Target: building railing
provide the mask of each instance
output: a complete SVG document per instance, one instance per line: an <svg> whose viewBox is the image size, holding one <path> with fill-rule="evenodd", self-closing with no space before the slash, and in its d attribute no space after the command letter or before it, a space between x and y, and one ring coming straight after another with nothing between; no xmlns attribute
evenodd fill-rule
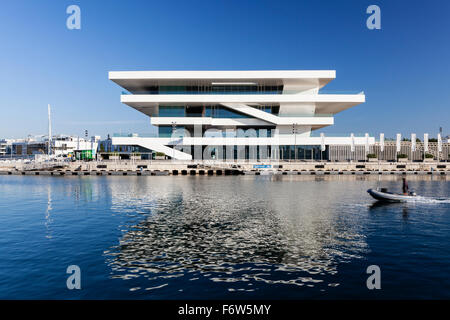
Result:
<svg viewBox="0 0 450 320"><path fill-rule="evenodd" d="M159 133L138 133L140 134L134 133L113 133L112 137L130 137L128 138L137 137L159 137L158 134Z"/></svg>
<svg viewBox="0 0 450 320"><path fill-rule="evenodd" d="M312 114L296 113L292 114L276 114L276 116L283 117L309 117L313 118L322 117L334 117L334 115L332 114L315 114L317 113Z"/></svg>
<svg viewBox="0 0 450 320"><path fill-rule="evenodd" d="M267 95L296 94L312 94L309 90L302 91L294 90L284 90L280 91L157 91L147 91L132 93L125 91L120 92L123 95L186 95ZM355 90L351 91L331 90L319 90L318 94L333 94L356 95L361 95L365 92Z"/></svg>
<svg viewBox="0 0 450 320"><path fill-rule="evenodd" d="M325 138L330 137L349 138L351 137L351 134L349 133L324 133L324 136ZM313 131L312 130L310 137L320 137L321 132ZM365 133L353 133L354 137L357 138L365 137ZM370 135L369 136L370 138Z"/></svg>
<svg viewBox="0 0 450 320"><path fill-rule="evenodd" d="M350 90L319 90L319 94L335 94L352 95L364 95L364 91Z"/></svg>
<svg viewBox="0 0 450 320"><path fill-rule="evenodd" d="M132 93L122 91L122 95L129 95L133 94L138 95L240 95L253 94L257 95L262 94L268 94L270 95L287 93L280 91L158 91L160 92L152 91L148 91Z"/></svg>

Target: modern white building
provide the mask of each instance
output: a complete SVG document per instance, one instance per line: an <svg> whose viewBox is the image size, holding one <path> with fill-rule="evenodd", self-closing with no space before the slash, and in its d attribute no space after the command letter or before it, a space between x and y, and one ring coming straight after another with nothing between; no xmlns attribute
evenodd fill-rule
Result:
<svg viewBox="0 0 450 320"><path fill-rule="evenodd" d="M78 137L63 135L56 135L52 137L51 144L51 153L55 156L63 156L73 154L77 151L82 151L89 150L95 156L100 138L99 136L93 136L90 140ZM9 154L16 156L27 156L43 154L48 154L48 136L40 136L32 137L30 136L25 139L16 139L4 140L11 149Z"/></svg>
<svg viewBox="0 0 450 320"><path fill-rule="evenodd" d="M98 148L98 144L100 140L100 136L92 136L90 140L88 139L77 137L65 135L59 135L52 138L52 151L56 156L63 155L73 154L77 151L82 151L87 150L91 151L94 157Z"/></svg>
<svg viewBox="0 0 450 320"><path fill-rule="evenodd" d="M1 141L0 139L0 157L3 156L5 156L7 152L8 143L7 141L2 139Z"/></svg>
<svg viewBox="0 0 450 320"><path fill-rule="evenodd" d="M334 114L365 102L365 96L362 92L353 94L322 94L319 90L336 77L336 72L332 70L291 70L285 71L272 70L268 71L109 71L109 79L125 89L121 97L121 102L149 116L151 124L158 127L158 137L112 137L113 145L131 145L163 153L175 159L183 160L200 159L259 159L321 159L327 151L327 146L332 144L363 145L371 144L375 142L373 137L356 136L338 137L316 136L310 134L316 130L334 124Z"/></svg>

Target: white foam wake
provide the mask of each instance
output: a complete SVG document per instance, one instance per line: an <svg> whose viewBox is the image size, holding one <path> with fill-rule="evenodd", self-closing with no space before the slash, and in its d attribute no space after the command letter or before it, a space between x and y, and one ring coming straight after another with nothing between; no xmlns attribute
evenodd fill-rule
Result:
<svg viewBox="0 0 450 320"><path fill-rule="evenodd" d="M421 196L416 196L416 197L409 199L405 200L408 202L424 203L428 203L432 204L437 203L441 204L442 203L450 203L450 198L440 198Z"/></svg>

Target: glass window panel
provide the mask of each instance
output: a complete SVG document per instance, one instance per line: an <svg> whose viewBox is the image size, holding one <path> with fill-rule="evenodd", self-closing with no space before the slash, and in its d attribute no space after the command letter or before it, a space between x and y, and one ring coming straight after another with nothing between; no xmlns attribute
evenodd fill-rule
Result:
<svg viewBox="0 0 450 320"><path fill-rule="evenodd" d="M185 115L185 110L184 106L159 106L159 111L158 116L161 117L184 117Z"/></svg>

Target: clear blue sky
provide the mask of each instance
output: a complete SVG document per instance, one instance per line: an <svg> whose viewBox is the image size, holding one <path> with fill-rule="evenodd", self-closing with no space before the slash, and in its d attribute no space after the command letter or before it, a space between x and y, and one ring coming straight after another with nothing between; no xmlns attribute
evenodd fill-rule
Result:
<svg viewBox="0 0 450 320"><path fill-rule="evenodd" d="M335 69L338 77L324 89L335 90L363 90L366 94L366 103L338 114L334 125L324 131L331 133L369 132L373 136L383 132L392 137L397 131L407 135L414 131L420 137L425 131L435 136L440 125L446 134L450 133L450 33L450 0L418 1L395 0L383 1L347 0L312 1L211 0L199 1L119 1L11 0L2 2L0 13L0 93L0 138L17 137L47 133L47 103L52 104L54 133L82 135L87 128L90 135L123 132L152 133L148 117L120 103L121 88L108 80L108 70L215 70L252 69ZM66 25L66 7L72 4L80 5L82 19L81 30L67 30ZM365 9L373 3L381 7L381 30L367 30Z"/></svg>

